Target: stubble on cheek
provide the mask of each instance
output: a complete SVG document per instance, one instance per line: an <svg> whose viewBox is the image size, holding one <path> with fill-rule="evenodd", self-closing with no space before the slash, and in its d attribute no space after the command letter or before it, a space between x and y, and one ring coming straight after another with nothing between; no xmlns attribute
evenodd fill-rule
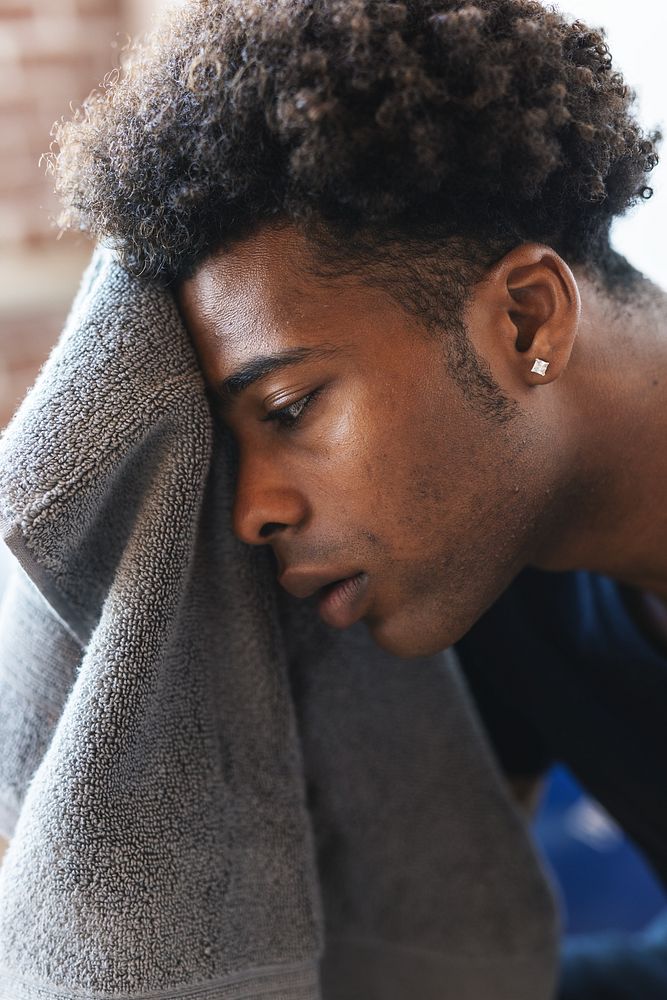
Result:
<svg viewBox="0 0 667 1000"><path fill-rule="evenodd" d="M373 440L365 437L363 476L358 479L357 524L364 523L362 537L357 539L365 553L376 596L366 621L381 643L408 653L424 643L441 648L460 637L519 571L526 527L525 505L515 493L520 452L515 431L499 430L478 414L455 406L450 395L417 393L368 420Z"/></svg>
<svg viewBox="0 0 667 1000"><path fill-rule="evenodd" d="M474 460L487 462L466 475L451 473L440 463L413 464L396 492L394 544L392 548L392 590L393 622L383 622L381 629L389 637L395 636L403 649L444 648L460 638L509 584L525 564L535 526L529 491L519 486L521 462L498 458L491 464L492 447L488 447L487 455L475 454ZM453 462L453 469L465 470L465 465Z"/></svg>

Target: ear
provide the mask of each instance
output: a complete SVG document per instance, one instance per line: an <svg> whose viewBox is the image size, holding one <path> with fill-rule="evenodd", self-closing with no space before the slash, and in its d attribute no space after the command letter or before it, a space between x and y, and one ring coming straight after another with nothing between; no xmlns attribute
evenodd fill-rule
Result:
<svg viewBox="0 0 667 1000"><path fill-rule="evenodd" d="M531 386L552 382L560 376L567 366L579 325L581 302L576 279L566 262L551 248L542 244L528 243L516 247L495 264L478 286L474 295L470 319L475 325L474 336L488 359L501 380Z"/></svg>

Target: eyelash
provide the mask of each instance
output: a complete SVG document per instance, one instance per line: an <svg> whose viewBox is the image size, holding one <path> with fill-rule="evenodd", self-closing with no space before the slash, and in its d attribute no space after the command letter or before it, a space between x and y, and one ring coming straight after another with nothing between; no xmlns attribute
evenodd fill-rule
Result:
<svg viewBox="0 0 667 1000"><path fill-rule="evenodd" d="M282 429L292 430L297 426L309 406L320 393L322 389L317 389L312 392L289 404L288 406L278 409L272 411L263 418L264 421L276 421ZM300 406L301 407L296 416L290 415L289 411Z"/></svg>

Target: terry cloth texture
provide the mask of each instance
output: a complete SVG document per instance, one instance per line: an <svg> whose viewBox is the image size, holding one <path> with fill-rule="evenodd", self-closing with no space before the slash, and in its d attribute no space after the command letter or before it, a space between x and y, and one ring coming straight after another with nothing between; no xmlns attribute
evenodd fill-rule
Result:
<svg viewBox="0 0 667 1000"><path fill-rule="evenodd" d="M17 559L0 624L0 796L3 831L12 838L0 872L0 997L4 1000L73 1000L77 998L229 1000L548 1000L554 991L557 927L552 898L524 826L509 799L473 713L451 654L404 662L375 647L362 624L342 634L326 628L308 602L296 602L277 588L270 553L241 544L230 531L235 457L226 432L211 416L197 360L170 294L124 273L110 250L98 248L83 280L62 337L0 441L0 504L3 536Z"/></svg>

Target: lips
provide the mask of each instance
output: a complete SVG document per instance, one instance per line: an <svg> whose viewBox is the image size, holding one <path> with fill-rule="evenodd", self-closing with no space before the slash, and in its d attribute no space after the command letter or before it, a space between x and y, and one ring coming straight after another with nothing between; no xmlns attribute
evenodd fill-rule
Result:
<svg viewBox="0 0 667 1000"><path fill-rule="evenodd" d="M356 575L354 571L343 571L337 572L333 570L313 573L293 568L285 571L279 576L278 581L282 587L295 597L302 599L312 597L321 589L340 582Z"/></svg>
<svg viewBox="0 0 667 1000"><path fill-rule="evenodd" d="M318 602L318 612L323 620L331 626L342 629L350 626L360 619L366 609L366 597L368 589L368 575L364 573L359 573L351 577L344 579L324 588Z"/></svg>
<svg viewBox="0 0 667 1000"><path fill-rule="evenodd" d="M326 623L337 628L345 628L357 621L363 614L369 579L365 572L348 573L337 573L333 572L314 574L291 569L283 572L279 578L279 583L293 596L303 599L311 597L319 593L318 612Z"/></svg>

